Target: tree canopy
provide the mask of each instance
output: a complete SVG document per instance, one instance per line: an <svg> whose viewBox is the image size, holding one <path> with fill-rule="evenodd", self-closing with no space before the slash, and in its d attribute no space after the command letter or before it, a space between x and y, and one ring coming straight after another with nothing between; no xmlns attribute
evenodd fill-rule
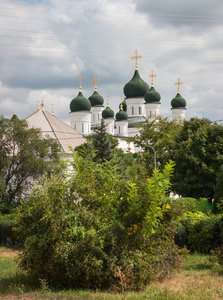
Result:
<svg viewBox="0 0 223 300"><path fill-rule="evenodd" d="M214 186L215 188L217 174L223 164L223 126L216 123L213 123L207 119L192 118L188 121L184 121L182 128L178 136L176 137L174 146L169 155L175 163L175 167L174 174L171 180L172 182L172 187L175 192L183 196L196 198L203 197L210 199L214 198Z"/></svg>
<svg viewBox="0 0 223 300"><path fill-rule="evenodd" d="M136 146L142 149L141 155L151 175L155 164L154 160L156 160L156 168L162 169L169 160L170 158L169 154L174 146L176 136L178 135L181 128L181 124L179 124L175 121L168 121L168 119L159 117L152 122L148 122L139 129L139 134L134 137L130 139Z"/></svg>
<svg viewBox="0 0 223 300"><path fill-rule="evenodd" d="M87 141L87 142L81 145L76 147L75 150L76 151L82 156L86 157L88 155L92 156L94 161L102 162L111 160L114 154L115 148L118 144L118 140L114 137L106 132L106 125L103 118L102 118L100 126L98 126L94 129L94 133L86 137Z"/></svg>
<svg viewBox="0 0 223 300"><path fill-rule="evenodd" d="M17 200L25 194L27 193L34 180L38 178L46 172L52 172L54 166L58 164L61 152L60 148L56 141L50 138L44 138L40 130L33 128L29 128L27 122L24 120L20 120L17 118L7 119L0 115L0 179L1 183L0 196L1 201L11 203Z"/></svg>

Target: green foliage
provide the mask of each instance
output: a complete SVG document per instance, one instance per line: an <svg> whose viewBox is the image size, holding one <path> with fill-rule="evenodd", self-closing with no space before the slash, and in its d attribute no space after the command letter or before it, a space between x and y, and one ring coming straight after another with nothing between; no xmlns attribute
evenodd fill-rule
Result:
<svg viewBox="0 0 223 300"><path fill-rule="evenodd" d="M223 242L220 246L215 248L216 249L211 249L210 253L211 253L212 258L211 260L218 263L218 264L223 266Z"/></svg>
<svg viewBox="0 0 223 300"><path fill-rule="evenodd" d="M141 165L136 174L127 175L128 171L120 172L120 167L112 159L101 164L79 156L75 152L74 157L75 175L71 179L55 176L50 180L46 178L35 187L27 204L19 207L17 233L24 244L24 249L19 258L20 267L57 286L66 286L78 288L112 288L116 290L137 289L144 288L152 279L162 278L179 266L181 262L180 253L174 242L174 235L172 220L167 220L165 216L168 210L166 192L169 187L169 178L173 168L172 164L167 165L162 173L156 170L151 178L147 178L147 173Z"/></svg>
<svg viewBox="0 0 223 300"><path fill-rule="evenodd" d="M118 144L118 140L114 137L106 132L106 126L103 118L101 121L101 125L95 128L95 129L93 134L86 137L88 141L82 145L79 146L75 148L75 152L76 150L81 156L85 157L89 157L93 158L94 161L98 162L102 162L111 160L114 154L115 148Z"/></svg>
<svg viewBox="0 0 223 300"><path fill-rule="evenodd" d="M59 147L55 140L48 138L43 138L39 129L29 128L27 122L24 120L14 119L10 120L0 116L0 180L1 184L0 193L0 201L11 203L17 200L25 194L27 193L33 181L46 172L52 172L53 167L58 164L60 151Z"/></svg>
<svg viewBox="0 0 223 300"><path fill-rule="evenodd" d="M182 215L182 214L187 212L198 213L198 212L207 213L211 211L211 206L208 201L207 199L203 198L196 199L187 197L181 197L183 198L179 198L172 200L172 204L175 208L179 210L178 216Z"/></svg>
<svg viewBox="0 0 223 300"><path fill-rule="evenodd" d="M174 121L169 122L166 117L163 119L159 117L152 122L148 122L143 126L139 129L140 133L131 139L137 147L142 147L143 152L140 154L143 160L151 174L154 167L154 150L150 147L154 147L156 159L156 164L158 168L163 169L166 164L170 158L169 154L173 147L175 143L175 138L179 133L181 126Z"/></svg>
<svg viewBox="0 0 223 300"><path fill-rule="evenodd" d="M14 215L7 215L3 216L0 216L0 244L2 245L6 245L11 246L16 244L16 238L13 228L16 224L15 217Z"/></svg>
<svg viewBox="0 0 223 300"><path fill-rule="evenodd" d="M199 212L195 213L187 212L183 217L178 220L177 225L177 233L175 237L175 241L180 247L185 246L192 252L196 251L200 253L209 253L211 249L220 245L223 238L223 215L214 216L216 215L207 215L203 213Z"/></svg>
<svg viewBox="0 0 223 300"><path fill-rule="evenodd" d="M197 198L204 197L210 200L214 198L214 187L216 183L216 177L219 170L223 163L223 126L212 122L207 119L201 119L193 118L188 121L184 121L182 129L177 137L176 136L174 147L170 154L172 159L176 165L174 172L174 175L171 179L173 185L172 187L175 192L185 197L192 197Z"/></svg>
<svg viewBox="0 0 223 300"><path fill-rule="evenodd" d="M215 213L223 212L223 167L222 165L218 172L216 178L216 182L214 190L214 198L212 212Z"/></svg>

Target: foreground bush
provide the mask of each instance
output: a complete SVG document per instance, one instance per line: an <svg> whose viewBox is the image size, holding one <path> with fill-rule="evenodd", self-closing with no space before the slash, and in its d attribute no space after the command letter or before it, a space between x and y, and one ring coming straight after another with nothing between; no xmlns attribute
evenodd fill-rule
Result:
<svg viewBox="0 0 223 300"><path fill-rule="evenodd" d="M54 177L50 180L46 178L33 191L28 202L20 208L19 212L17 232L24 245L24 249L19 258L20 267L47 280L53 285L80 288L112 288L116 290L137 289L143 288L153 279L162 278L180 266L182 261L179 250L174 242L174 233L172 220L165 217L169 209L167 202L166 192L169 187L169 177L172 171L172 166L168 164L162 173L156 170L151 178L147 178L144 168L138 167L137 175L129 170L120 173L120 168L112 161L100 164L88 159L74 156L75 177L69 179L62 177Z"/></svg>
<svg viewBox="0 0 223 300"><path fill-rule="evenodd" d="M16 244L16 236L13 230L13 227L16 225L15 216L11 214L12 215L8 215L0 216L0 244L3 245L12 246Z"/></svg>
<svg viewBox="0 0 223 300"><path fill-rule="evenodd" d="M186 246L190 251L194 252L205 253L209 253L211 249L212 249L221 245L223 238L223 215L207 215L201 212L197 213L191 213L189 212L177 221L177 232L175 238L176 243L181 247Z"/></svg>

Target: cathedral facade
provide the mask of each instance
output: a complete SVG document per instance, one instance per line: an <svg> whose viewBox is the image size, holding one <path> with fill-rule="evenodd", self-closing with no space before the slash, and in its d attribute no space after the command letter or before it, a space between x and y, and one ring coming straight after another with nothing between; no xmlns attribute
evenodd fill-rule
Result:
<svg viewBox="0 0 223 300"><path fill-rule="evenodd" d="M131 80L125 84L123 90L125 97L119 106L119 110L115 115L113 110L109 107L109 101L107 101L107 107L104 109L104 99L97 91L97 87L96 83L100 80L95 76L92 80L95 84L94 92L89 98L85 98L82 93L81 76L78 79L80 80L79 87L79 94L70 103L70 123L72 128L83 135L91 134L96 126L100 125L102 117L108 127L106 132L119 138L125 138L135 136L138 132L138 128L147 121L150 122L154 121L160 114L161 97L154 87L154 77L157 77L152 71L150 76L152 80L151 87L141 78L138 70L137 61L141 56L139 57L136 49L135 54L132 58L136 60L135 67L135 71ZM172 99L171 103L172 119L180 121L185 119L186 107L186 101L180 94L179 86L182 84L178 78L178 91L176 97Z"/></svg>

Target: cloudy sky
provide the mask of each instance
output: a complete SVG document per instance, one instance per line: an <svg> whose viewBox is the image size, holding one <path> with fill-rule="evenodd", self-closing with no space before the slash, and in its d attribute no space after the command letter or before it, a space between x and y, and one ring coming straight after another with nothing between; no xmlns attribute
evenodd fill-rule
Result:
<svg viewBox="0 0 223 300"><path fill-rule="evenodd" d="M200 118L205 117L213 121L223 119L223 0L206 1L202 0L158 0L154 1L148 0L68 0L16 1L0 1L0 113L6 117L11 117L16 109L19 118L25 118L35 112L37 106L36 101L44 99L45 110L51 111L53 102L55 115L69 124L69 103L78 94L79 82L76 78L83 76L82 90L85 97L89 97L94 92L94 83L90 81L96 75L101 81L97 83L98 91L105 99L105 106L109 94L110 107L117 113L119 103L124 96L123 87L133 76L135 64L131 57L137 49L142 58L138 62L138 67L141 78L150 85L151 80L148 76L153 69L156 75L155 82L155 88L161 95L161 103L160 114L164 117L171 116L170 103L177 93L177 88L176 84L178 77L184 83L180 88L181 95L187 100L187 119L196 116Z"/></svg>

